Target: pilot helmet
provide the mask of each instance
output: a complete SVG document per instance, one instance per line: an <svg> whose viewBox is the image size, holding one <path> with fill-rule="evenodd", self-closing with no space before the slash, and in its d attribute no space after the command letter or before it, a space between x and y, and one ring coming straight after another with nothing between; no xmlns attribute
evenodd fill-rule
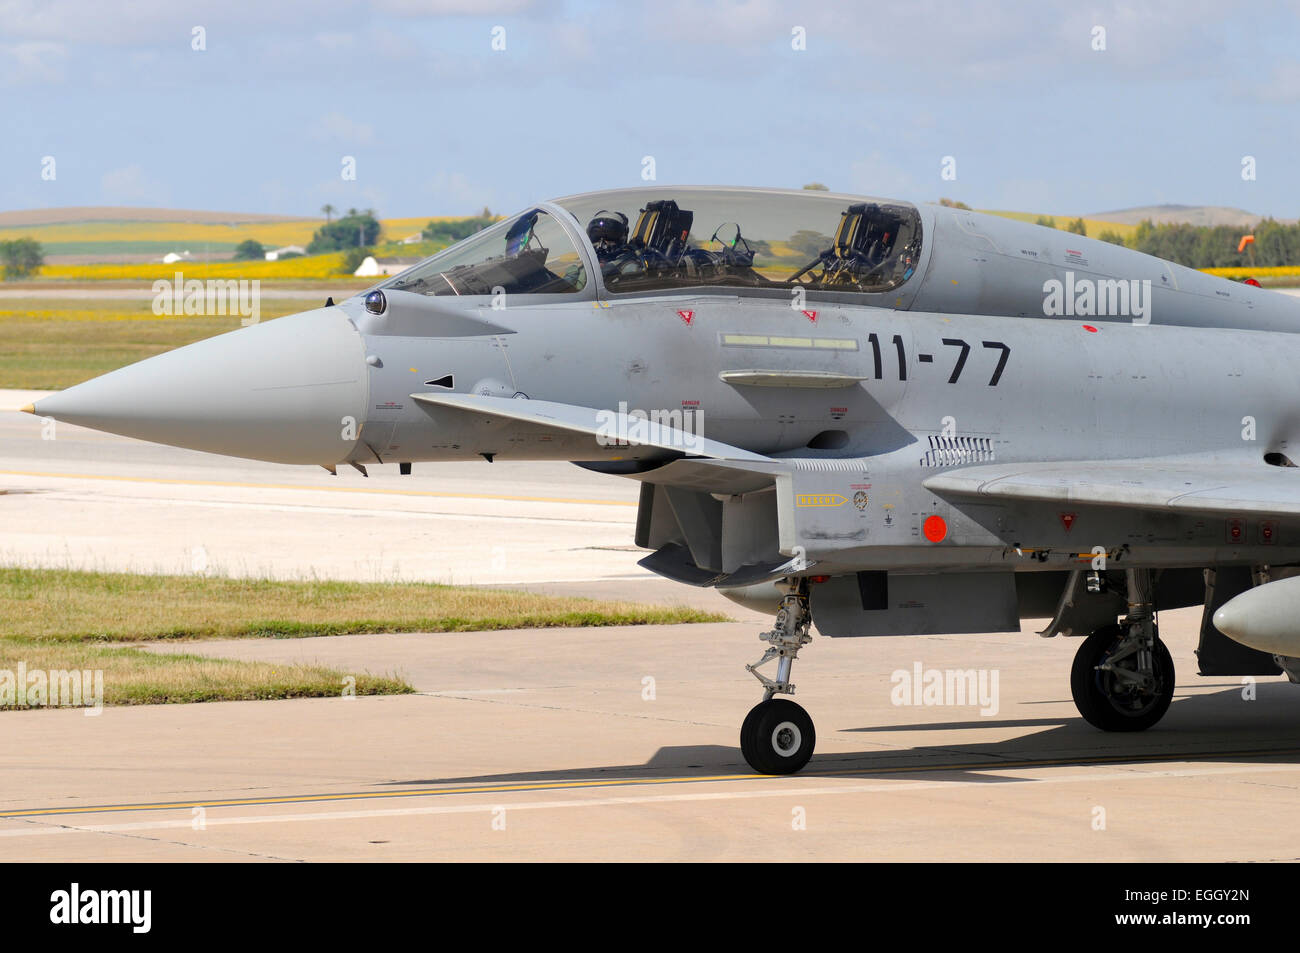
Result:
<svg viewBox="0 0 1300 953"><path fill-rule="evenodd" d="M587 235L593 244L598 246L603 243L622 245L626 243L628 235L628 221L627 216L620 212L604 210L599 210L587 225Z"/></svg>

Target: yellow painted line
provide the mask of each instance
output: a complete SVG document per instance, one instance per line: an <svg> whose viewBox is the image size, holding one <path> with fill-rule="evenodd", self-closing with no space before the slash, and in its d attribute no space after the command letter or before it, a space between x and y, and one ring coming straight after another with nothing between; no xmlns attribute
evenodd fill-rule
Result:
<svg viewBox="0 0 1300 953"><path fill-rule="evenodd" d="M48 478L94 480L169 485L296 490L327 492L377 494L438 498L492 500L519 502L559 503L588 505L637 506L637 502L594 499L542 497L515 495L459 493L342 486L322 486L287 484L152 478L113 475L7 470L0 470L0 475Z"/></svg>
<svg viewBox="0 0 1300 953"><path fill-rule="evenodd" d="M1027 768L1160 763L1300 754L1300 748L1271 748L1245 750L1112 755L1076 758L1054 758L867 767L839 769L819 769L814 765L802 774L768 777L756 774L742 774L538 782L477 786L446 787L409 790L275 796L255 798L180 801L0 811L0 818L17 818L77 814L91 814L243 806L264 806L312 802L329 802L470 794L484 794L598 788L654 786L705 782L806 780L813 777L889 775L954 771L995 772Z"/></svg>
<svg viewBox="0 0 1300 953"><path fill-rule="evenodd" d="M233 806L255 806L313 802L326 802L460 794L520 792L547 790L592 788L635 785L635 786L692 782L752 779L760 776L750 774L715 776L644 779L612 779L595 781L539 782L508 785L329 794L219 800L109 805L80 808L49 808L0 812L0 818L41 816L61 814L105 813L176 809L188 809L198 806L209 808Z"/></svg>

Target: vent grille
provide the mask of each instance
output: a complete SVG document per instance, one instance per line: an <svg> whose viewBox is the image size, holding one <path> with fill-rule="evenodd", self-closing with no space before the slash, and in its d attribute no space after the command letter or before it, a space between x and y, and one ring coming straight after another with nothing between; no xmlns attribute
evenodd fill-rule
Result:
<svg viewBox="0 0 1300 953"><path fill-rule="evenodd" d="M864 471L871 462L870 458L856 457L858 458L829 458L825 459L809 458L785 458L796 470L806 471L825 472Z"/></svg>
<svg viewBox="0 0 1300 953"><path fill-rule="evenodd" d="M930 448L919 462L922 467L945 467L977 462L992 462L995 458L991 439L986 437L930 436L929 441Z"/></svg>

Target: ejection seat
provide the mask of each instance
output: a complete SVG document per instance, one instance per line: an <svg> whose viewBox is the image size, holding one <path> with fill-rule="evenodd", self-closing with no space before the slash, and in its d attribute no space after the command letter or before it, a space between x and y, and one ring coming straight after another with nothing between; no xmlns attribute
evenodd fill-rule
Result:
<svg viewBox="0 0 1300 953"><path fill-rule="evenodd" d="M693 212L680 209L674 200L661 200L648 203L641 211L629 242L633 249L642 254L647 268L676 267L688 247L688 239L693 221Z"/></svg>

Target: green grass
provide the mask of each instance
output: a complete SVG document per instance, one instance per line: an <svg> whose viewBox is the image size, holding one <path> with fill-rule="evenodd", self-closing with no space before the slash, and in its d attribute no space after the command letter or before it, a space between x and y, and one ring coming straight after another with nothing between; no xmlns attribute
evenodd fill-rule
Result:
<svg viewBox="0 0 1300 953"><path fill-rule="evenodd" d="M686 623L727 621L727 616L679 607L660 607L491 589L476 589L424 583L369 583L162 576L41 569L0 568L0 638L49 642L109 642L256 637L289 638L387 632L450 632L529 628Z"/></svg>
<svg viewBox="0 0 1300 953"><path fill-rule="evenodd" d="M11 568L0 568L0 672L16 672L20 661L28 671L103 671L104 704L118 705L341 696L346 686L357 695L410 693L414 689L398 676L338 670L315 665L254 662L149 650L138 643L215 638L288 638L386 632L446 632L500 629L727 621L725 616L682 608L665 608L498 590L472 589L417 583L295 582ZM0 693L0 708L18 707Z"/></svg>
<svg viewBox="0 0 1300 953"><path fill-rule="evenodd" d="M345 690L357 695L408 694L415 690L403 678L342 671L316 665L266 663L206 657L188 654L156 653L137 648L104 646L97 644L48 643L0 638L0 670L17 673L20 661L28 673L39 671L103 672L103 705L125 705L283 699L306 697L341 697ZM36 706L18 704L16 697L0 699L0 710Z"/></svg>
<svg viewBox="0 0 1300 953"><path fill-rule="evenodd" d="M37 299L0 299L0 388L47 390L62 389L159 353L241 327L239 315L214 317L202 316L176 317L153 315L151 300ZM260 312L262 321L319 306L324 302L314 299L264 299Z"/></svg>

